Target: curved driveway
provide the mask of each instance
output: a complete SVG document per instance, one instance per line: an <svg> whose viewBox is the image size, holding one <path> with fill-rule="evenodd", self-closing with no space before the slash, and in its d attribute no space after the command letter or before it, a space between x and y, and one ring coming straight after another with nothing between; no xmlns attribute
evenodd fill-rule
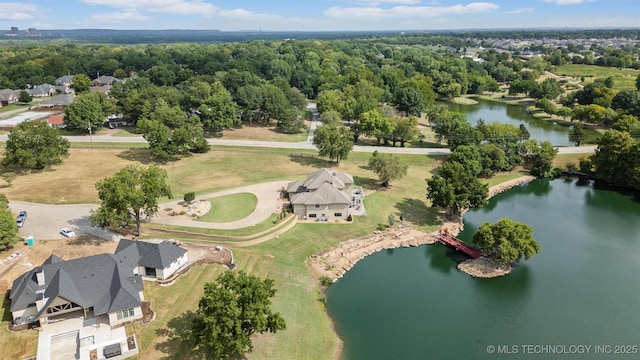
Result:
<svg viewBox="0 0 640 360"><path fill-rule="evenodd" d="M290 181L278 181L245 186L196 197L196 201L200 200L204 200L227 195L246 192L254 194L257 198L256 208L251 214L244 218L233 222L217 223L199 221L188 218L173 216L157 216L150 222L170 225L212 229L238 229L253 226L262 222L270 218L273 213L280 210L280 190L285 187ZM159 204L160 209L167 207L174 207L183 201L182 200Z"/></svg>

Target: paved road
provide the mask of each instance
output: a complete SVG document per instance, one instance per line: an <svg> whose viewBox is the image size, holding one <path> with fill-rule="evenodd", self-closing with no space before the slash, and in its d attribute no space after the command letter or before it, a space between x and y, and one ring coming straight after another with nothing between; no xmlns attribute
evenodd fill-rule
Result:
<svg viewBox="0 0 640 360"><path fill-rule="evenodd" d="M309 140L302 142L274 142L254 140L208 139L208 144L216 146L228 146L251 147L294 149L316 150L316 148ZM408 148L396 147L355 145L352 151L370 153L377 151L381 153L404 154L443 155L451 154L449 148ZM144 143L147 141L141 136L133 136L121 137L106 135L95 135L91 138L87 135L85 136L65 136L70 142L77 143L88 143L92 142L101 143ZM559 147L559 154L586 154L591 153L595 150L595 146L583 146L579 147ZM4 142L7 138L7 134L0 135L0 142Z"/></svg>

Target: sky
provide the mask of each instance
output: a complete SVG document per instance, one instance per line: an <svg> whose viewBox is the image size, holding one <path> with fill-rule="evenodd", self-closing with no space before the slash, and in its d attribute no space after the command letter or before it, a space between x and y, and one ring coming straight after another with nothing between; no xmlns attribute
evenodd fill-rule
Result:
<svg viewBox="0 0 640 360"><path fill-rule="evenodd" d="M492 1L438 0L19 0L0 0L0 31L16 26L22 29L33 27L40 29L75 29L90 28L113 29L216 29L225 31L248 30L279 31L353 31L400 30L494 29L499 28L601 28L640 27L640 0L496 0Z"/></svg>

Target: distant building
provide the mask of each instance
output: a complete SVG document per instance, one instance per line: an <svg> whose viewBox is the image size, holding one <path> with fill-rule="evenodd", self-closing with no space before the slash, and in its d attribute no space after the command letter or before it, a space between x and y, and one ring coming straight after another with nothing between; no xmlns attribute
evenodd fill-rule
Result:
<svg viewBox="0 0 640 360"><path fill-rule="evenodd" d="M11 27L10 34L14 35L18 35L19 33L19 31L18 27Z"/></svg>
<svg viewBox="0 0 640 360"><path fill-rule="evenodd" d="M28 28L28 35L34 37L38 37L42 35L35 29L37 28Z"/></svg>

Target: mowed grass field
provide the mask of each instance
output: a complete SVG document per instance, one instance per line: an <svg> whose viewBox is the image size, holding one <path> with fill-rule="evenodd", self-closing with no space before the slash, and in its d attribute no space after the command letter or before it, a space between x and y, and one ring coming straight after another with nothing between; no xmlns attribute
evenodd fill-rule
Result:
<svg viewBox="0 0 640 360"><path fill-rule="evenodd" d="M393 182L389 188L380 188L376 176L366 165L371 154L354 153L338 165L316 157L313 151L306 152L297 150L293 153L274 149L214 149L206 154L199 154L173 162L159 165L167 170L174 198L182 198L185 192L192 191L202 194L267 181L303 179L310 173L324 167L330 167L352 174L357 185L362 186L365 192L366 217L356 217L352 224L297 224L294 228L278 237L261 244L244 248L232 248L239 269L261 277L274 278L278 292L273 300L273 308L282 314L287 323L287 329L276 334L254 336L254 351L245 357L249 359L333 359L340 348L340 341L334 332L321 300L322 296L318 281L310 274L306 263L310 255L345 240L370 233L381 223L387 223L388 214L403 214L406 221L410 221L422 230L436 230L440 223L438 212L427 205L425 179L430 177L432 170L444 159L419 155L397 155L398 160L409 165L408 175L401 180ZM68 159L50 169L21 176L16 179L11 187L1 188L9 199L49 203L98 203L94 183L130 164L151 165L147 149L100 149L72 148ZM136 324L127 328L128 333L136 333L142 346L138 359L188 359L207 358L207 354L194 353L182 339L191 313L195 311L205 283L212 281L225 269L217 265L197 265L170 287L160 287L153 283L145 283L145 297L151 300L158 317L148 325ZM24 347L25 343L33 344L38 332L10 333L3 330L1 343L5 352L13 358L22 358L33 354L32 347ZM7 303L3 303L3 326L8 320Z"/></svg>
<svg viewBox="0 0 640 360"><path fill-rule="evenodd" d="M217 222L230 222L242 219L251 214L255 210L257 202L257 198L254 194L248 193L238 193L214 198L209 200L211 207L210 211L197 219L198 221Z"/></svg>
<svg viewBox="0 0 640 360"><path fill-rule="evenodd" d="M610 67L603 67L594 65L574 64L570 64L554 67L550 71L559 76L573 76L578 81L583 75L585 78L585 84L589 83L598 78L603 78L612 77L614 81L614 85L613 88L617 90L634 90L637 76L640 75L640 71L629 69L621 69Z"/></svg>

